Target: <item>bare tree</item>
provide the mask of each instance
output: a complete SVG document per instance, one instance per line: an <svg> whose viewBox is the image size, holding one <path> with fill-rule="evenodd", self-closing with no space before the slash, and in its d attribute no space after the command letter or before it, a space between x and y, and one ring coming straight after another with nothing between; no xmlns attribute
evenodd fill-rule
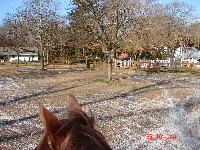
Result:
<svg viewBox="0 0 200 150"><path fill-rule="evenodd" d="M186 35L186 23L187 19L192 17L192 13L193 9L189 4L183 3L175 2L167 4L166 5L157 3L153 0L147 0L143 1L139 0L134 2L130 6L127 11L129 12L128 17L129 15L129 25L125 31L125 35L122 41L121 46L128 52L129 52L136 61L142 52L146 52L154 54L162 53L165 47L170 47L175 45L179 41Z"/></svg>
<svg viewBox="0 0 200 150"><path fill-rule="evenodd" d="M24 31L23 26L20 21L16 19L17 15L10 14L8 13L4 24L1 29L2 34L4 35L5 41L4 45L5 47L9 47L14 51L16 52L18 57L18 62L19 60L20 47L24 47L27 46L27 42L28 43L25 37L26 37L26 33Z"/></svg>
<svg viewBox="0 0 200 150"><path fill-rule="evenodd" d="M44 70L45 60L47 52L48 47L52 45L55 45L55 40L51 39L57 36L55 36L55 31L58 26L63 22L62 17L58 15L58 4L53 0L31 0L23 3L23 5L17 9L17 13L13 14L8 18L5 19L5 24L10 24L14 25L14 28L8 27L11 32L15 31L14 29L16 29L16 33L11 33L14 39L16 39L17 35L21 35L21 33L17 33L20 31L19 30L23 32L25 36L24 36L20 38L22 44L24 41L28 41L29 45L35 46L39 49L39 53L41 58L42 66L42 70Z"/></svg>
<svg viewBox="0 0 200 150"><path fill-rule="evenodd" d="M99 0L86 0L82 1L73 1L76 6L69 15L70 24L72 28L76 30L76 34L77 33L82 37L76 39L83 43L82 45L100 45L103 47L105 47L108 52L108 80L112 80L112 66L111 51L115 51L119 48L119 44L124 28L123 29L123 24L125 24L125 20L124 11L128 1L126 0L121 1L119 0L113 1L107 0L103 1Z"/></svg>
<svg viewBox="0 0 200 150"><path fill-rule="evenodd" d="M191 23L188 27L188 35L187 44L189 44L189 46L193 46L200 50L200 22L193 22L195 23Z"/></svg>

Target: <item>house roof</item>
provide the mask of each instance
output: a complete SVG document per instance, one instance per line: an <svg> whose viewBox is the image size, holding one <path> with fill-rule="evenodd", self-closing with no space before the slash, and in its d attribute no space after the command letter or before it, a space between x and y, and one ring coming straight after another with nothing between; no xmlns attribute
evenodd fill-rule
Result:
<svg viewBox="0 0 200 150"><path fill-rule="evenodd" d="M11 47L0 47L0 55L17 55L17 51L18 51L20 55L31 55L35 56L38 55L38 49L35 47L21 47L17 48Z"/></svg>

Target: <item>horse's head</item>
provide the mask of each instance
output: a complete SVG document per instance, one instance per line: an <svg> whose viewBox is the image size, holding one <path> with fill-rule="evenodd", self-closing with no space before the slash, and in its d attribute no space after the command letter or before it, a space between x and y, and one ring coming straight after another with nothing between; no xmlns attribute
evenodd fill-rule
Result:
<svg viewBox="0 0 200 150"><path fill-rule="evenodd" d="M94 129L94 121L93 117L89 117L86 113L83 112L75 97L73 95L69 95L70 98L70 102L68 112L68 118L66 119L60 120L52 113L40 103L39 106L39 111L40 117L45 129L45 133L36 150L89 150L95 150L93 149L100 150L108 150L112 149L110 147L101 133Z"/></svg>

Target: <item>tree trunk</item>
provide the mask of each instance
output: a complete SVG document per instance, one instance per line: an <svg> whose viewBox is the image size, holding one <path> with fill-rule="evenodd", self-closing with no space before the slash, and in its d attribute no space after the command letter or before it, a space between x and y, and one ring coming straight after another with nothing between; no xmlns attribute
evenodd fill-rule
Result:
<svg viewBox="0 0 200 150"><path fill-rule="evenodd" d="M40 33L40 49L41 63L41 70L44 71L44 50L42 44L42 35Z"/></svg>
<svg viewBox="0 0 200 150"><path fill-rule="evenodd" d="M40 52L42 53L41 58L41 64L42 66L41 65L41 70L44 71L44 52L43 45L42 41L43 43L42 39L43 41L42 32L42 16L40 13L40 32L39 30L40 34L39 32L40 40Z"/></svg>
<svg viewBox="0 0 200 150"><path fill-rule="evenodd" d="M45 63L44 58L44 50L42 48L42 58L41 56L42 60L41 59L42 63L42 67L41 70L44 71L44 61Z"/></svg>
<svg viewBox="0 0 200 150"><path fill-rule="evenodd" d="M19 60L19 52L17 52L17 61L20 61ZM20 62L18 62L18 63L19 63Z"/></svg>
<svg viewBox="0 0 200 150"><path fill-rule="evenodd" d="M50 48L46 49L46 65L49 65L49 49Z"/></svg>
<svg viewBox="0 0 200 150"><path fill-rule="evenodd" d="M41 70L44 71L44 61L45 63L44 59L45 55L44 54L44 50L42 44L42 35L40 33L40 49L41 63Z"/></svg>
<svg viewBox="0 0 200 150"><path fill-rule="evenodd" d="M109 50L108 55L108 81L111 81L112 79L112 61L111 54L111 50Z"/></svg>
<svg viewBox="0 0 200 150"><path fill-rule="evenodd" d="M19 51L17 51L17 62L18 60L17 65L19 68Z"/></svg>

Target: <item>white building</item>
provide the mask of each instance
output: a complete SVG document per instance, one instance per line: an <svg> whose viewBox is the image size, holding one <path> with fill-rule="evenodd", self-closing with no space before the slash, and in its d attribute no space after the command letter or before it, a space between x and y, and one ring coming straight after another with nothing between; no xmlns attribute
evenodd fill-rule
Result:
<svg viewBox="0 0 200 150"><path fill-rule="evenodd" d="M38 61L38 54L34 53L19 53L19 61ZM18 61L18 55L11 55L11 56L8 61Z"/></svg>
<svg viewBox="0 0 200 150"><path fill-rule="evenodd" d="M0 59L3 60L3 58L7 57L8 59L5 61L18 61L18 57L19 59L19 61L36 61L40 60L38 58L38 52L37 48L31 47L23 47L16 49L11 48L7 47L0 47Z"/></svg>
<svg viewBox="0 0 200 150"><path fill-rule="evenodd" d="M182 47L178 47L180 48L176 49L174 56L174 58L182 58L184 60L190 59L194 59L195 60L200 59L200 50L197 50L197 49L193 47L188 47L184 48Z"/></svg>

